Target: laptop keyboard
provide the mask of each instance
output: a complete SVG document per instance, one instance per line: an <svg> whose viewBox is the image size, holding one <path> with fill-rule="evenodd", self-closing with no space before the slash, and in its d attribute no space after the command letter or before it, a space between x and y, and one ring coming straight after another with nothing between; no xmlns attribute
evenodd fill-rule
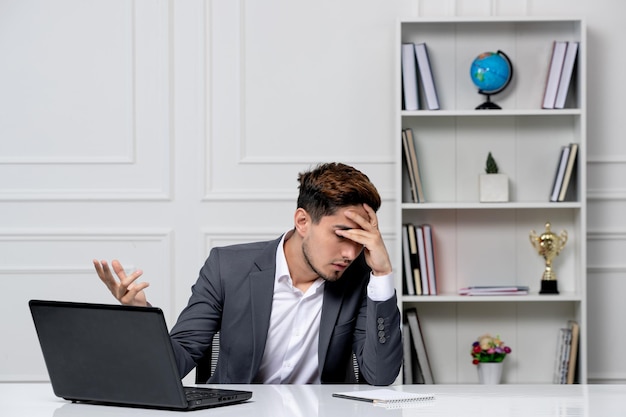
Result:
<svg viewBox="0 0 626 417"><path fill-rule="evenodd" d="M190 388L192 389L185 389L186 397L188 401L202 400L220 397L220 393L214 391L198 389Z"/></svg>

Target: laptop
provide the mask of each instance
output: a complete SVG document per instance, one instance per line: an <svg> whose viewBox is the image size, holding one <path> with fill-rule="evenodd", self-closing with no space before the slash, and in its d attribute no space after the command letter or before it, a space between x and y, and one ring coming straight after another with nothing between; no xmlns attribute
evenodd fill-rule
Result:
<svg viewBox="0 0 626 417"><path fill-rule="evenodd" d="M30 300L29 305L54 393L59 397L76 402L185 411L240 403L252 398L252 392L217 388L183 387L162 310L155 307L144 307L37 300Z"/></svg>

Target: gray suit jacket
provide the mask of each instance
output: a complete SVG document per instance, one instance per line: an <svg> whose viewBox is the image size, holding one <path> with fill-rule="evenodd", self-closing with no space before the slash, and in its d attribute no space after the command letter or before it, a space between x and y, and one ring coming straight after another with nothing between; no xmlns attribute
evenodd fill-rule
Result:
<svg viewBox="0 0 626 417"><path fill-rule="evenodd" d="M276 265L275 257L280 238L273 241L214 248L206 261L194 286L187 307L183 310L171 332L174 350L181 375L186 375L203 355L216 332L220 331L220 348L217 368L209 383L255 383L264 352L270 319ZM384 302L375 302L367 297L366 291L370 270L361 254L336 282L325 282L319 341L319 364L322 383L354 383L355 379L352 363L352 351L356 354L362 378L371 385L387 385L393 383L399 372L402 361L402 346L399 314L396 296Z"/></svg>

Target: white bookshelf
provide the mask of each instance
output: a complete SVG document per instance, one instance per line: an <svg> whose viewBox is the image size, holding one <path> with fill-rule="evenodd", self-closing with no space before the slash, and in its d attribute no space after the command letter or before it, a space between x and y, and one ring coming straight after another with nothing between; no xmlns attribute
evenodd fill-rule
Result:
<svg viewBox="0 0 626 417"><path fill-rule="evenodd" d="M401 310L413 307L417 309L436 383L478 383L476 368L471 362L470 344L484 333L498 334L514 350L505 360L503 383L552 383L559 327L567 327L567 320L576 320L581 325L577 383L587 381L586 250L586 93L585 88L586 34L584 21L579 18L513 18L456 18L400 20L397 26L397 66L396 186L398 236L403 223L431 224L434 232L438 295L400 297ZM441 110L402 111L400 45L405 42L427 42ZM576 40L581 44L572 94L564 110L541 110L544 88L554 40ZM469 77L470 64L479 53L503 50L513 62L514 78L506 91L491 97L503 110L473 110L484 101ZM566 229L569 235L567 245L553 263L560 293L556 295L538 294L544 263L530 243L529 235L532 229L540 234L548 220L557 234ZM572 142L579 144L575 201L557 203L548 202L561 147ZM492 152L502 172L509 176L509 203L479 203L478 176L483 172L488 152ZM426 203L412 203L402 157L401 130L413 128ZM456 295L459 288L472 285L506 285L528 285L532 293L526 296L470 297ZM396 265L402 265L401 239L397 239ZM397 288L401 294L403 277L398 267Z"/></svg>

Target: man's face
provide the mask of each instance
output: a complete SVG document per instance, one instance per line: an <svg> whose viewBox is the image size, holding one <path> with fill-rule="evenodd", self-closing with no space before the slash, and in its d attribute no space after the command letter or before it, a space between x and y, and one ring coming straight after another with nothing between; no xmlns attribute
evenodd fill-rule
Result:
<svg viewBox="0 0 626 417"><path fill-rule="evenodd" d="M348 219L344 214L346 210L351 210L356 212L366 219L370 219L362 206L351 206L341 208L333 215L321 217L319 224L311 224L306 235L304 236L302 248L304 258L310 268L318 275L328 281L335 281L340 278L349 265L356 259L363 249L363 245L337 235L334 230L361 228L356 223Z"/></svg>

